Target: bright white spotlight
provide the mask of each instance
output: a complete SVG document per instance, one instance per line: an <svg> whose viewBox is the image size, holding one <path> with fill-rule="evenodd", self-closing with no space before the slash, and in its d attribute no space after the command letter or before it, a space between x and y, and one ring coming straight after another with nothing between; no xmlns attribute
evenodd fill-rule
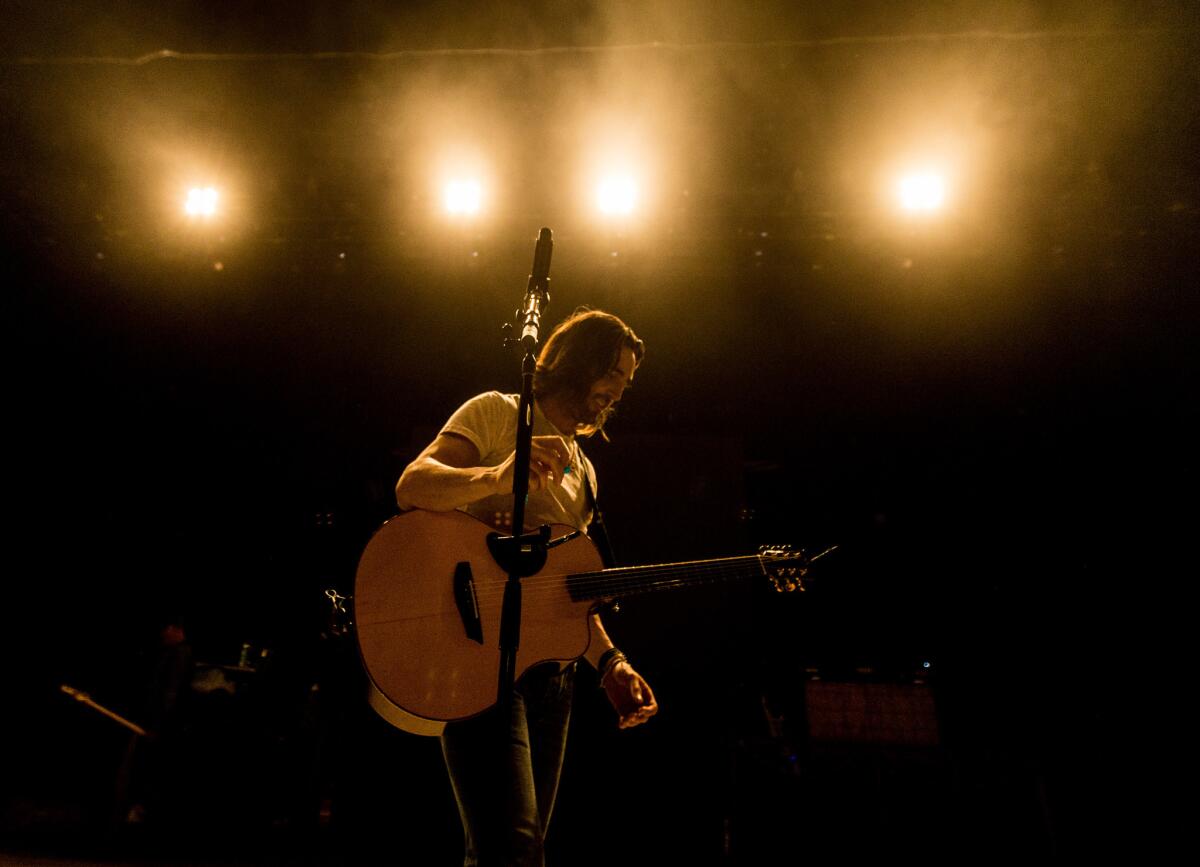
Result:
<svg viewBox="0 0 1200 867"><path fill-rule="evenodd" d="M636 182L631 176L614 174L603 177L599 182L596 188L596 204L601 213L610 216L625 216L631 214L636 207L638 199L638 191Z"/></svg>
<svg viewBox="0 0 1200 867"><path fill-rule="evenodd" d="M215 187L197 187L189 190L184 203L184 210L187 216L209 218L215 216L218 210L219 192Z"/></svg>
<svg viewBox="0 0 1200 867"><path fill-rule="evenodd" d="M481 184L477 181L457 179L446 182L443 191L443 205L447 213L457 216L471 216L479 213L482 207L483 193Z"/></svg>
<svg viewBox="0 0 1200 867"><path fill-rule="evenodd" d="M931 171L918 171L901 176L897 185L897 192L900 207L906 212L927 214L938 211L944 206L946 199L946 182L941 174Z"/></svg>

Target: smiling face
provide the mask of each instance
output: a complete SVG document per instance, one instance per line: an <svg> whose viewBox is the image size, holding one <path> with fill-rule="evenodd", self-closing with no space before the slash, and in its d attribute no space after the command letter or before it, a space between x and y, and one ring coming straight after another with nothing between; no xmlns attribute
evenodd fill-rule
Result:
<svg viewBox="0 0 1200 867"><path fill-rule="evenodd" d="M604 422L621 399L624 393L632 384L637 362L633 349L628 346L622 346L616 365L608 374L593 383L587 395L574 409L574 414L579 425L583 427L602 427Z"/></svg>
<svg viewBox="0 0 1200 867"><path fill-rule="evenodd" d="M599 432L630 384L644 354L644 345L628 326L615 316L601 311L580 309L554 329L539 355L534 380L535 396L549 419L564 433L578 433L586 436Z"/></svg>

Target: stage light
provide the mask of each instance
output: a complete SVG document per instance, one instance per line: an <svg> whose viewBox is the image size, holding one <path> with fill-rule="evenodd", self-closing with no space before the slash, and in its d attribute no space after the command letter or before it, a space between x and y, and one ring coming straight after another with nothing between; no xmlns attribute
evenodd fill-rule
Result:
<svg viewBox="0 0 1200 867"><path fill-rule="evenodd" d="M482 207L483 197L482 185L478 181L467 179L456 179L446 182L443 188L443 205L446 212L454 216L473 216L479 213Z"/></svg>
<svg viewBox="0 0 1200 867"><path fill-rule="evenodd" d="M939 211L945 206L947 195L946 178L939 172L928 170L920 170L907 173L901 176L896 185L897 200L901 209L911 214L929 214Z"/></svg>
<svg viewBox="0 0 1200 867"><path fill-rule="evenodd" d="M600 212L607 216L627 216L633 213L638 203L638 185L632 176L625 174L610 174L602 177L596 187L596 205Z"/></svg>
<svg viewBox="0 0 1200 867"><path fill-rule="evenodd" d="M220 197L218 189L211 187L197 187L189 189L184 204L184 211L188 216L200 218L211 218L217 215Z"/></svg>

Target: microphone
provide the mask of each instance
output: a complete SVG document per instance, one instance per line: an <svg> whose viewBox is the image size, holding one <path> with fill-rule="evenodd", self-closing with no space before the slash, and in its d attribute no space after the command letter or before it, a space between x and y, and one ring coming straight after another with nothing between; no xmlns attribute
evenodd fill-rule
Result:
<svg viewBox="0 0 1200 867"><path fill-rule="evenodd" d="M544 308L549 305L549 273L553 248L552 233L548 227L543 227L540 231L535 247L533 264L521 313L522 331L520 342L525 351L532 352L538 343L539 336L540 318Z"/></svg>
<svg viewBox="0 0 1200 867"><path fill-rule="evenodd" d="M540 288L543 292L548 290L550 265L553 248L552 232L548 227L544 227L540 230L535 248L533 265L527 291L532 292Z"/></svg>

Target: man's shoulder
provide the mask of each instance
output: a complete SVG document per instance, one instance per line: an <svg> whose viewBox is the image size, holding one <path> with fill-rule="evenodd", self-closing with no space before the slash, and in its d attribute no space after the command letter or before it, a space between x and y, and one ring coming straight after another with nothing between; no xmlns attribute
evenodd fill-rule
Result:
<svg viewBox="0 0 1200 867"><path fill-rule="evenodd" d="M504 394L496 390L475 395L460 406L442 428L441 435L458 435L472 442L484 459L506 449L511 452L513 434L516 424L518 396Z"/></svg>
<svg viewBox="0 0 1200 867"><path fill-rule="evenodd" d="M498 391L487 391L476 395L465 401L460 408L459 412L467 411L479 413L496 413L515 414L519 404L519 395L502 393Z"/></svg>
<svg viewBox="0 0 1200 867"><path fill-rule="evenodd" d="M492 390L481 393L471 399L485 402L499 404L515 409L519 403L519 395Z"/></svg>
<svg viewBox="0 0 1200 867"><path fill-rule="evenodd" d="M483 422L492 423L510 417L515 418L519 402L519 396L506 394L496 391L489 391L475 395L464 402L455 412L446 426L452 430L458 425Z"/></svg>

